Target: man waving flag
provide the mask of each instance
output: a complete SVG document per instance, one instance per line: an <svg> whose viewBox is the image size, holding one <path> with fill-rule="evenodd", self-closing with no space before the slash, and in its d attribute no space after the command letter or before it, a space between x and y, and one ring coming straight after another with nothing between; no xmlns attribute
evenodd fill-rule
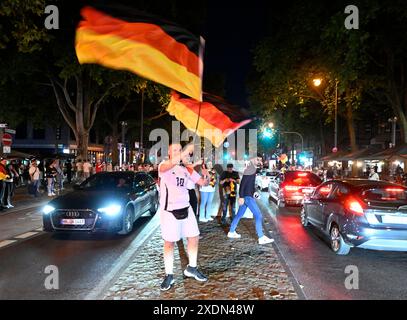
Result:
<svg viewBox="0 0 407 320"><path fill-rule="evenodd" d="M76 31L76 53L80 63L96 63L113 69L128 70L140 76L169 87L197 100L201 101L202 97L203 49L203 39L195 36L186 30L172 23L127 7L94 5L90 7L85 7L80 11L83 18Z"/></svg>

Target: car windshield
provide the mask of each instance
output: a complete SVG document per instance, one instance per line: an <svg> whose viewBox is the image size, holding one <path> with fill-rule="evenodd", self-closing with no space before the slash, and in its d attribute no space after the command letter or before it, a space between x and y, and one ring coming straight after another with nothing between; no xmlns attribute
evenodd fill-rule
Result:
<svg viewBox="0 0 407 320"><path fill-rule="evenodd" d="M390 186L375 188L362 191L362 199L366 202L384 202L389 203L393 202L398 203L407 203L407 189L401 187Z"/></svg>
<svg viewBox="0 0 407 320"><path fill-rule="evenodd" d="M323 182L322 181L319 177L314 174L310 172L287 172L285 175L285 183L301 186L310 186L315 187L321 184Z"/></svg>
<svg viewBox="0 0 407 320"><path fill-rule="evenodd" d="M128 173L121 173L119 174L116 173L112 174L96 174L92 176L81 184L82 189L88 189L97 190L101 189L114 190L128 189L132 187L133 175Z"/></svg>

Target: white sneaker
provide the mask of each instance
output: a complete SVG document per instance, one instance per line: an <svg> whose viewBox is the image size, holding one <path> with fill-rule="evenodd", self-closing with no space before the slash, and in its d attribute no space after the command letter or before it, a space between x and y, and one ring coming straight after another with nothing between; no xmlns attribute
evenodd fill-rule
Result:
<svg viewBox="0 0 407 320"><path fill-rule="evenodd" d="M241 238L241 235L236 232L228 232L227 236L228 238L237 239Z"/></svg>
<svg viewBox="0 0 407 320"><path fill-rule="evenodd" d="M53 191L52 196L56 196L56 195Z"/></svg>
<svg viewBox="0 0 407 320"><path fill-rule="evenodd" d="M209 221L206 219L199 219L199 222L204 222L202 223L207 222Z"/></svg>
<svg viewBox="0 0 407 320"><path fill-rule="evenodd" d="M262 245L264 244L273 243L274 241L274 239L269 238L266 236L262 236L262 237L258 239L258 243Z"/></svg>
<svg viewBox="0 0 407 320"><path fill-rule="evenodd" d="M48 193L48 196L50 197L54 196L50 193Z"/></svg>
<svg viewBox="0 0 407 320"><path fill-rule="evenodd" d="M205 220L209 221L211 221L215 220L211 217L210 217Z"/></svg>

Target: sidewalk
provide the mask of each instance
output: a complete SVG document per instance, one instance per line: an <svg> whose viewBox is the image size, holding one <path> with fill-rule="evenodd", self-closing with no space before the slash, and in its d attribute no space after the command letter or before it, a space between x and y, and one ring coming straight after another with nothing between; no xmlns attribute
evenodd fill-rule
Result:
<svg viewBox="0 0 407 320"><path fill-rule="evenodd" d="M237 231L242 235L242 239L232 240L226 237L227 229L222 227L217 219L207 223L200 223L201 236L198 261L200 268L209 278L209 282L203 283L183 277L182 273L188 262L186 251L186 242L180 241L175 248L174 274L175 282L174 287L166 292L161 292L159 287L165 273L163 259L163 243L159 227L140 249L132 262L105 295L104 299L110 300L145 299L153 300L157 299L168 300L202 300L206 299L215 300L251 300L255 299L266 300L299 299L291 280L281 262L273 244L263 245L258 245L254 225L252 219L242 219Z"/></svg>

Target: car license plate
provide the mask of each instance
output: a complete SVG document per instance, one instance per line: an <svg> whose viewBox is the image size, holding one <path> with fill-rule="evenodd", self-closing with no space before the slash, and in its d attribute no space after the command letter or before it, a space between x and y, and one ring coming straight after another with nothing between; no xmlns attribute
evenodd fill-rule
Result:
<svg viewBox="0 0 407 320"><path fill-rule="evenodd" d="M395 216L383 216L382 218L382 222L384 223L395 224L407 224L407 217Z"/></svg>
<svg viewBox="0 0 407 320"><path fill-rule="evenodd" d="M62 225L84 225L85 223L85 219L62 219L61 222Z"/></svg>

